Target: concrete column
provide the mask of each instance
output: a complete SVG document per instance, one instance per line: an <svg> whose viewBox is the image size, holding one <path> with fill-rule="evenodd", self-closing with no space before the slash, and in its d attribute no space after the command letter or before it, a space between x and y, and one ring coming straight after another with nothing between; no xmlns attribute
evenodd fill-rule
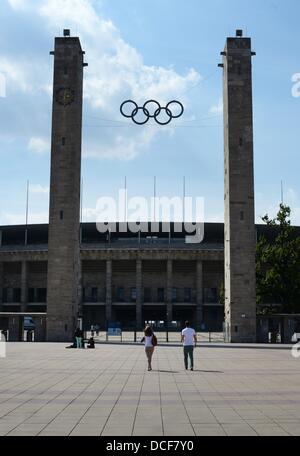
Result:
<svg viewBox="0 0 300 456"><path fill-rule="evenodd" d="M82 268L82 262L80 259L80 265L78 273L79 274L78 285L78 318L83 318L83 287Z"/></svg>
<svg viewBox="0 0 300 456"><path fill-rule="evenodd" d="M142 261L141 259L137 259L136 266L136 323L137 329L142 329Z"/></svg>
<svg viewBox="0 0 300 456"><path fill-rule="evenodd" d="M14 317L9 317L9 342L18 342L22 341L23 325L23 318L21 317L16 316Z"/></svg>
<svg viewBox="0 0 300 456"><path fill-rule="evenodd" d="M73 341L78 319L78 279L80 264L80 215L81 171L82 119L83 83L84 54L78 37L64 37L55 37L54 62L51 157L48 251L47 294L47 338L49 342L62 342Z"/></svg>
<svg viewBox="0 0 300 456"><path fill-rule="evenodd" d="M45 342L46 340L46 317L44 316L34 317L35 326L34 335L34 341L37 342Z"/></svg>
<svg viewBox="0 0 300 456"><path fill-rule="evenodd" d="M3 308L2 304L3 302L3 283L4 279L3 268L3 262L0 262L0 312Z"/></svg>
<svg viewBox="0 0 300 456"><path fill-rule="evenodd" d="M242 37L240 31L236 37L231 37L227 39L223 57L224 79L224 122L225 168L225 212L224 217L225 225L225 313L227 340L233 343L256 343L256 288L255 259L256 241L254 195L253 129L252 76L252 60L251 39Z"/></svg>
<svg viewBox="0 0 300 456"><path fill-rule="evenodd" d="M203 322L203 264L202 260L198 260L197 262L196 273L196 302L197 306L196 311L196 326L199 331Z"/></svg>
<svg viewBox="0 0 300 456"><path fill-rule="evenodd" d="M173 278L173 261L170 259L168 259L167 264L167 306L168 320L168 324L170 325L173 319L173 309L172 298Z"/></svg>
<svg viewBox="0 0 300 456"><path fill-rule="evenodd" d="M26 310L28 299L28 295L27 291L28 287L28 264L26 261L22 261L21 278L21 312L26 312Z"/></svg>
<svg viewBox="0 0 300 456"><path fill-rule="evenodd" d="M107 322L111 320L112 316L112 260L107 260L106 263L106 318Z"/></svg>

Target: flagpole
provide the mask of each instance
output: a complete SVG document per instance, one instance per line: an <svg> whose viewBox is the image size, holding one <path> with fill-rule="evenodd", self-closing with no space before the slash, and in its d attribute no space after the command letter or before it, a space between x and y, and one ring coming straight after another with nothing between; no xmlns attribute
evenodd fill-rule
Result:
<svg viewBox="0 0 300 456"><path fill-rule="evenodd" d="M80 204L80 245L82 242L82 232L83 214L83 177L81 180L81 187Z"/></svg>
<svg viewBox="0 0 300 456"><path fill-rule="evenodd" d="M154 222L156 222L156 176L154 176Z"/></svg>
<svg viewBox="0 0 300 456"><path fill-rule="evenodd" d="M26 201L26 208L25 225L26 225L25 230L25 245L27 245L28 239L28 222L29 204L29 180L27 180L27 184Z"/></svg>
<svg viewBox="0 0 300 456"><path fill-rule="evenodd" d="M184 175L183 180L183 223L185 223L185 212L186 206L185 206L186 190L186 178Z"/></svg>
<svg viewBox="0 0 300 456"><path fill-rule="evenodd" d="M125 219L124 221L126 224L127 220L127 176L125 176L125 202L124 200L125 209L124 213L125 215Z"/></svg>

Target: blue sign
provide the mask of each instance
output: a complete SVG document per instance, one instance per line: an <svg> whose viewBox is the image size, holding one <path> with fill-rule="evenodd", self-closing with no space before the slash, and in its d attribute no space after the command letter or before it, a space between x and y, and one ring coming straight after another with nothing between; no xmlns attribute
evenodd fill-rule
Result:
<svg viewBox="0 0 300 456"><path fill-rule="evenodd" d="M120 336L122 335L122 331L121 328L108 328L107 333L108 336Z"/></svg>

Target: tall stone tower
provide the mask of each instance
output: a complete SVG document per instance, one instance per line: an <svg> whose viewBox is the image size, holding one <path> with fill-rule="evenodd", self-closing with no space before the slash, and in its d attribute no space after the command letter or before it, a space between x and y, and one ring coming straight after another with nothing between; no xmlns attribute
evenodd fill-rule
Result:
<svg viewBox="0 0 300 456"><path fill-rule="evenodd" d="M77 324L78 306L78 288L80 269L80 194L81 172L82 118L83 80L84 54L82 50L79 38L71 37L69 30L64 30L64 38L55 38L54 60L53 109L52 128L51 165L50 204L49 225L48 254L47 303L47 341L73 341L74 331Z"/></svg>
<svg viewBox="0 0 300 456"><path fill-rule="evenodd" d="M256 54L251 51L251 38L243 38L242 30L238 30L236 37L227 39L223 57L224 79L223 83L224 93L224 132L225 154L225 318L227 341L235 343L251 343L256 341L256 291L255 268L255 248L256 244L254 194L253 132L252 74L252 56Z"/></svg>

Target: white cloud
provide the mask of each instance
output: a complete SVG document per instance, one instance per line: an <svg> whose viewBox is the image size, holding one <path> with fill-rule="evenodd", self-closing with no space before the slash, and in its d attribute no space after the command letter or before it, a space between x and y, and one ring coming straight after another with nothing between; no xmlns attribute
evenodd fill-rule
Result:
<svg viewBox="0 0 300 456"><path fill-rule="evenodd" d="M19 62L12 61L7 58L1 57L0 60L0 70L3 75L5 75L6 85L11 89L15 89L23 91L21 92L26 92L30 91L28 68L26 68L26 65Z"/></svg>
<svg viewBox="0 0 300 456"><path fill-rule="evenodd" d="M26 221L25 211L24 213L13 213L5 212L1 214L0 218L0 222L2 226L9 225L25 225ZM33 224L48 223L49 219L49 215L48 212L42 211L44 212L33 212L29 213L28 224Z"/></svg>
<svg viewBox="0 0 300 456"><path fill-rule="evenodd" d="M49 141L43 138L37 137L32 137L29 141L28 146L28 150L34 153L38 154L42 154L46 153L50 151L50 145Z"/></svg>
<svg viewBox="0 0 300 456"><path fill-rule="evenodd" d="M15 10L21 10L26 8L26 2L28 2L28 0L8 0L9 3L11 7Z"/></svg>
<svg viewBox="0 0 300 456"><path fill-rule="evenodd" d="M218 114L222 114L223 112L223 101L221 97L217 105L215 105L210 108L210 113Z"/></svg>
<svg viewBox="0 0 300 456"><path fill-rule="evenodd" d="M139 155L153 140L159 132L170 132L165 127L152 129L150 134L147 127L132 128L132 122L121 117L119 110L120 104L127 99L133 99L142 104L149 99L155 98L163 104L176 98L188 105L188 98L184 95L187 90L198 83L201 77L193 68L189 69L183 74L179 74L172 66L166 67L145 64L143 57L135 48L124 41L119 30L112 22L101 17L94 7L95 2L91 0L26 0L26 2L10 1L12 8L21 10L26 7L31 12L33 20L42 21L47 32L53 36L57 35L57 31L67 27L71 29L71 34L80 36L89 66L85 71L84 93L85 101L85 114L84 123L87 128L93 126L84 137L84 144L85 156L93 157L130 160ZM48 80L52 77L52 72L43 59L42 64L42 70L28 72L25 62L20 62L16 69L11 62L11 67L17 74L20 86L27 90L31 87L38 87L44 93L51 94L51 85ZM102 134L107 125L100 119L107 119L114 122L114 128L109 129ZM34 142L30 145L33 151L44 151L42 144ZM101 142L99 142L99 132L101 132ZM41 136L40 131L39 133L31 136ZM32 74L36 75L32 82ZM37 117L38 115L37 107L35 107ZM38 66L40 62L34 62Z"/></svg>
<svg viewBox="0 0 300 456"><path fill-rule="evenodd" d="M30 184L29 188L29 192L34 194L49 195L49 187L47 186L43 186L39 184L34 185Z"/></svg>

